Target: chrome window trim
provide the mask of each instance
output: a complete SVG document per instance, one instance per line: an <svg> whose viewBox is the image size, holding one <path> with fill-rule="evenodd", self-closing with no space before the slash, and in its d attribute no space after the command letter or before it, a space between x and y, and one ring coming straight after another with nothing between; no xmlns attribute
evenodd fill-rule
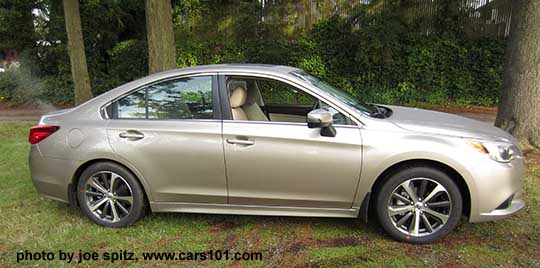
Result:
<svg viewBox="0 0 540 268"><path fill-rule="evenodd" d="M193 122L222 122L222 120L214 119L156 119L136 118L120 118L118 119L110 119L116 121L114 122L129 121L135 121L154 122L188 122L186 121Z"/></svg>

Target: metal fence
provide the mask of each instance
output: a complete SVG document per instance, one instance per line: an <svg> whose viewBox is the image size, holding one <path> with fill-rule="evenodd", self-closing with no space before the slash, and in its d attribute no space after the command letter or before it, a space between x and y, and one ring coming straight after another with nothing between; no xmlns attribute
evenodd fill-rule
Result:
<svg viewBox="0 0 540 268"><path fill-rule="evenodd" d="M361 8L369 15L379 15L391 9L398 10L404 21L414 25L419 32L427 34L435 33L441 19L453 19L469 37L489 37L504 38L509 35L510 28L512 0L288 0L258 0L262 8L261 20L294 20L294 26L298 32L310 27L319 20L335 15L347 17L357 13Z"/></svg>

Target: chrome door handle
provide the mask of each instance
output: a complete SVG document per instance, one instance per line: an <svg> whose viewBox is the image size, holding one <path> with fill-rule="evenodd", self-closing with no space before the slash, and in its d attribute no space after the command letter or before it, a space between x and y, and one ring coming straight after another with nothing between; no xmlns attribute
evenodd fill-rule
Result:
<svg viewBox="0 0 540 268"><path fill-rule="evenodd" d="M119 134L120 139L121 138L135 140L143 139L145 135L137 131L126 131L128 132L123 132Z"/></svg>
<svg viewBox="0 0 540 268"><path fill-rule="evenodd" d="M255 141L251 140L233 139L226 139L227 143L231 144L235 144L248 146L256 144L255 143Z"/></svg>

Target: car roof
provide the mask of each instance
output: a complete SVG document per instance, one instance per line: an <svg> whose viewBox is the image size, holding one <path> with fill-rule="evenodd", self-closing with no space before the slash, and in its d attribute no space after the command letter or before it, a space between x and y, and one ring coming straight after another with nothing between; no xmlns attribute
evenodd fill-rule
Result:
<svg viewBox="0 0 540 268"><path fill-rule="evenodd" d="M281 73L286 74L295 71L301 71L301 69L289 66L278 65L264 64L236 63L233 63L231 64L223 64L201 65L197 66L171 70L163 72L170 74L174 73L199 72L216 72L239 71L265 72Z"/></svg>
<svg viewBox="0 0 540 268"><path fill-rule="evenodd" d="M96 105L100 106L107 102L111 99L128 91L154 81L180 75L186 75L200 73L239 72L262 73L269 74L286 75L296 71L300 71L302 70L294 67L280 65L260 64L236 63L234 64L223 64L203 65L169 70L153 74L127 83L119 86L100 95L87 102L89 106ZM78 108L86 105L79 105Z"/></svg>

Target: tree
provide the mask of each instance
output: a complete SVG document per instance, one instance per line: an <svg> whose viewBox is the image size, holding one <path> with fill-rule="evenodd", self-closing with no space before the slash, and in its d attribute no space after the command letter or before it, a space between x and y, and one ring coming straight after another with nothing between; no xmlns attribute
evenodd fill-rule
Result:
<svg viewBox="0 0 540 268"><path fill-rule="evenodd" d="M91 88L85 53L84 42L81 25L79 6L79 0L63 0L66 29L68 38L68 48L69 52L72 78L74 83L75 104L79 104L92 98Z"/></svg>
<svg viewBox="0 0 540 268"><path fill-rule="evenodd" d="M172 9L170 0L146 0L146 16L147 38L149 57L149 72L150 74L167 70L176 68L176 54L172 16L171 11Z"/></svg>
<svg viewBox="0 0 540 268"><path fill-rule="evenodd" d="M503 80L503 90L500 101L495 125L508 131L520 140L527 142L536 147L540 147L540 45L540 11L540 1L534 0L515 0L513 9L511 31L508 41L505 59L505 68Z"/></svg>
<svg viewBox="0 0 540 268"><path fill-rule="evenodd" d="M36 40L33 22L34 16L31 11L39 5L36 1L22 0L4 0L0 2L0 53L9 49L15 49L19 52L23 51L24 49L34 47Z"/></svg>

